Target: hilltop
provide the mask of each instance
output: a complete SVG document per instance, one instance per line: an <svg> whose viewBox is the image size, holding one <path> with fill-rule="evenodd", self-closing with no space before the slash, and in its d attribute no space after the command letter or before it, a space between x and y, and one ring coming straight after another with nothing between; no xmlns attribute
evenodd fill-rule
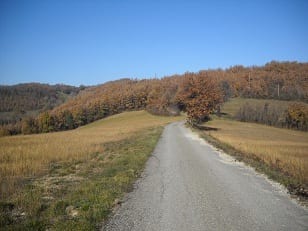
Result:
<svg viewBox="0 0 308 231"><path fill-rule="evenodd" d="M53 99L54 105L58 102L58 106L50 106L46 108L46 104L42 103L47 98L42 94L38 96L36 105L44 105L44 109L54 109L50 110L43 110L39 116L24 118L13 132L6 128L5 134L47 132L73 129L105 117L126 111L146 110L153 114L164 115L177 115L181 111L188 112L188 119L194 123L208 120L209 114L217 109L220 104L233 97L271 99L308 102L308 63L286 62L277 62L273 61L261 67L254 66L250 67L236 66L227 69L203 70L193 74L189 72L160 79L146 79L142 80L130 79L122 79L105 83L100 85L89 87L82 91L77 88L70 89L73 94L80 92L74 97L62 97L70 95L62 91L56 101L53 97L47 99ZM21 106L16 104L15 110L22 110Z"/></svg>

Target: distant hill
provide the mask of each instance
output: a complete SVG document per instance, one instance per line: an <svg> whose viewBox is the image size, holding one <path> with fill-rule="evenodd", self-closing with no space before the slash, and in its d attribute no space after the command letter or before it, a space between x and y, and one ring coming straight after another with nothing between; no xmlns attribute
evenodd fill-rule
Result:
<svg viewBox="0 0 308 231"><path fill-rule="evenodd" d="M44 84L22 84L10 87L2 86L0 89L2 122L21 121L13 126L0 127L0 135L24 133L50 132L73 129L105 117L126 111L146 110L153 114L166 115L176 115L182 111L187 112L188 118L197 121L207 120L210 112L217 109L222 102L234 97L265 99L271 99L308 102L308 63L288 62L277 62L273 61L263 66L256 66L246 67L239 65L225 69L203 70L195 73L189 72L160 79L149 79L139 80L127 78L109 82L84 89L61 85L52 86ZM34 118L30 116L36 115L42 112Z"/></svg>
<svg viewBox="0 0 308 231"><path fill-rule="evenodd" d="M176 107L180 110L182 110L179 100L180 96L179 91L183 84L183 80L188 78L195 77L206 79L214 79L219 85L223 93L225 101L229 98L236 97L262 99L271 99L291 101L302 101L308 103L308 63L288 62L277 62L273 61L263 66L259 66L245 67L240 65L234 66L224 70L220 69L208 70L204 70L194 73L187 72L181 75L176 75L167 77L160 79L146 79L142 80L124 79L109 82L88 88L73 99L66 102L53 110L50 114L56 114L62 111L70 111L73 115L86 109L91 115L96 115L103 111L109 115L127 110L146 109L155 114L169 114L169 109Z"/></svg>
<svg viewBox="0 0 308 231"><path fill-rule="evenodd" d="M11 86L0 86L0 124L5 124L14 123L26 116L36 116L40 113L44 111L50 110L62 104L79 93L80 88L66 85L52 85L36 83L28 83L24 84L20 84Z"/></svg>

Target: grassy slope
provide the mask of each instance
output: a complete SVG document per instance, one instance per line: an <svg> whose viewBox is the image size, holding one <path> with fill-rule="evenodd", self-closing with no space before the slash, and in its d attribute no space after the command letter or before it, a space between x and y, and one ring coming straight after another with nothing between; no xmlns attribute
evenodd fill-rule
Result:
<svg viewBox="0 0 308 231"><path fill-rule="evenodd" d="M11 230L25 229L76 230L93 230L100 222L104 220L114 205L131 186L133 181L139 174L147 158L151 153L162 131L162 126L169 122L183 118L176 117L160 117L151 115L143 111L120 114L88 125L72 131L46 134L24 136L6 137L0 138L0 154L2 190L8 190L13 196L3 196L0 205L0 229ZM20 180L30 179L26 186L20 187Z"/></svg>
<svg viewBox="0 0 308 231"><path fill-rule="evenodd" d="M308 132L296 131L271 127L263 125L251 123L244 123L228 119L234 115L241 105L248 101L255 103L260 103L264 104L265 102L287 105L289 102L282 102L271 100L235 99L225 104L221 111L227 113L226 118L222 119L217 118L208 123L207 126L218 128L218 131L209 131L203 132L203 136L215 143L228 152L232 153L240 159L243 159L253 165L258 169L266 173L271 177L287 186L293 193L302 194L307 192L308 180Z"/></svg>

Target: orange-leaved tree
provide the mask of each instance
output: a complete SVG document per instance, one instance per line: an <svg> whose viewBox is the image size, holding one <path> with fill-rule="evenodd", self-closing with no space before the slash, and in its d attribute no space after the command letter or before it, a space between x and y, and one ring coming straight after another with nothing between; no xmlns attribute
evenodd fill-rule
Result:
<svg viewBox="0 0 308 231"><path fill-rule="evenodd" d="M194 74L192 73L186 73L184 77L181 85L177 97L182 107L187 113L187 121L193 125L209 120L209 114L216 110L223 101L223 94L216 79L208 77L205 73Z"/></svg>
<svg viewBox="0 0 308 231"><path fill-rule="evenodd" d="M308 108L307 104L300 102L296 102L294 103L290 103L286 113L286 118L287 126L290 128L294 128L300 130L307 131L308 129Z"/></svg>

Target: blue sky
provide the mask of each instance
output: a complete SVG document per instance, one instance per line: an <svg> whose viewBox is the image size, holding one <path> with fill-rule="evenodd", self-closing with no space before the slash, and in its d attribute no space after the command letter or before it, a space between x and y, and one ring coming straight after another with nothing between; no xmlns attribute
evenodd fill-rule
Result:
<svg viewBox="0 0 308 231"><path fill-rule="evenodd" d="M291 0L287 1L263 0L258 1L222 0L188 0L184 1L152 0L30 0L0 0L0 85L7 85L27 82L60 83L74 85L93 85L120 78L139 78L160 77L175 74L181 74L187 71L195 72L204 69L226 68L239 64L246 66L263 65L271 60L308 62L308 1Z"/></svg>

